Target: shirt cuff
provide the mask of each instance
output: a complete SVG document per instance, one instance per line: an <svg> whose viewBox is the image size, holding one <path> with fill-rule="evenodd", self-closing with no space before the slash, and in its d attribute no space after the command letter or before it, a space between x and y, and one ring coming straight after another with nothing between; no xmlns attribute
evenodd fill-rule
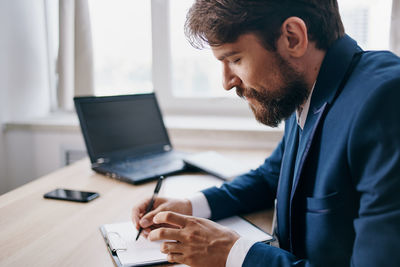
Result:
<svg viewBox="0 0 400 267"><path fill-rule="evenodd" d="M204 218L208 218L207 219L211 217L211 209L209 205L208 201L204 194L200 192L199 192L188 198L191 203L192 207L192 215L196 217Z"/></svg>
<svg viewBox="0 0 400 267"><path fill-rule="evenodd" d="M242 266L244 261L247 254L250 249L257 241L247 239L243 238L239 238L232 247L228 255L226 263L226 267L240 267Z"/></svg>

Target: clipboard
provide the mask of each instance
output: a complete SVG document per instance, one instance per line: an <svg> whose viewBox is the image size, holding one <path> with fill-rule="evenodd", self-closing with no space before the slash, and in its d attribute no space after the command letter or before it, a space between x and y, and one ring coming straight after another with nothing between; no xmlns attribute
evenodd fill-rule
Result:
<svg viewBox="0 0 400 267"><path fill-rule="evenodd" d="M118 256L116 252L116 249L111 246L108 241L107 235L103 226L101 226L100 229L102 235L107 245L107 248L112 257L115 262L117 266L122 266L121 262L119 260Z"/></svg>
<svg viewBox="0 0 400 267"><path fill-rule="evenodd" d="M135 239L137 232L131 221L126 222L101 225L100 230L108 249L115 262L118 267L135 266L144 266L157 264L168 263L166 256L160 252L160 246L164 241L151 242L142 236L136 242ZM235 231L241 236L247 238L260 242L269 243L274 241L274 237L265 232L247 220L239 216L233 216L216 222Z"/></svg>
<svg viewBox="0 0 400 267"><path fill-rule="evenodd" d="M120 223L101 225L100 230L105 241L108 249L115 262L118 267L135 266L144 266L164 263L168 263L166 256L159 251L162 241L155 242L151 242L141 236L138 241L135 241L137 231L134 227L131 221Z"/></svg>

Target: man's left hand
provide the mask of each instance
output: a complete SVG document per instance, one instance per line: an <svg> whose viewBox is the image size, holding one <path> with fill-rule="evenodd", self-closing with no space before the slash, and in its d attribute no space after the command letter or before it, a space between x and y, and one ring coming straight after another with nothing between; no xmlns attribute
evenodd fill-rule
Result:
<svg viewBox="0 0 400 267"><path fill-rule="evenodd" d="M167 258L169 262L182 263L193 267L200 266L225 266L228 255L230 250L234 244L240 237L237 233L210 220L183 215L176 213L167 211L158 213L153 219L154 224L167 224L179 227L178 229L172 228L159 228L151 231L148 237L151 241L162 240L176 240L176 242L164 242L161 246L161 252L167 254Z"/></svg>

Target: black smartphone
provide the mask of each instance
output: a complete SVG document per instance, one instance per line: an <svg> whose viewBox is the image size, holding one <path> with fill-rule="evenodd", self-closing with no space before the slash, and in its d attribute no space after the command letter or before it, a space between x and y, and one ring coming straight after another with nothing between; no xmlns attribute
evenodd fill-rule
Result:
<svg viewBox="0 0 400 267"><path fill-rule="evenodd" d="M89 192L73 190L63 189L59 188L45 194L43 198L46 198L71 201L80 202L88 202L100 196L99 195L99 194L95 192Z"/></svg>

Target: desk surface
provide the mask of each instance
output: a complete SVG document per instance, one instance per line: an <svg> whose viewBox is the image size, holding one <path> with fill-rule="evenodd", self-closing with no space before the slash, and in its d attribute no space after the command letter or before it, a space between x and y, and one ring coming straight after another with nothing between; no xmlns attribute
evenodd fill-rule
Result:
<svg viewBox="0 0 400 267"><path fill-rule="evenodd" d="M130 220L132 206L140 200L150 196L155 186L155 182L137 186L132 185L97 174L90 170L88 160L84 160L45 176L6 194L0 196L0 266L115 266L98 229L102 224L120 222ZM77 203L64 201L44 199L43 194L58 187L63 188L100 192L100 198L88 203ZM268 232L271 227L272 211L264 211L246 216L251 221ZM207 179L197 184L209 185L213 180ZM181 176L176 179L182 179L189 176ZM201 176L197 174L197 182Z"/></svg>

